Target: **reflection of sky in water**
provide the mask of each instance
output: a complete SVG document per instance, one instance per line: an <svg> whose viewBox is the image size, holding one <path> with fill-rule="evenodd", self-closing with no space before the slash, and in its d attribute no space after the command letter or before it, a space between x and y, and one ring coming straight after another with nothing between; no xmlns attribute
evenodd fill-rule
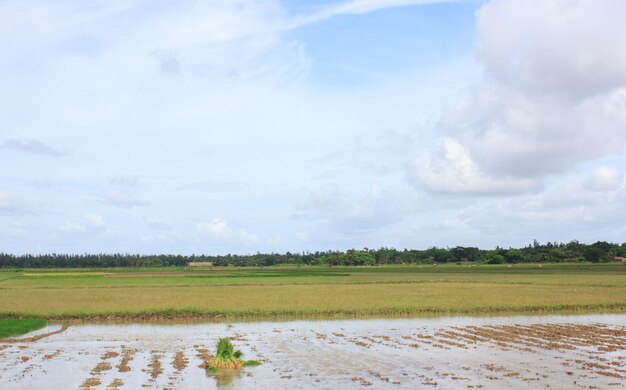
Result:
<svg viewBox="0 0 626 390"><path fill-rule="evenodd" d="M230 385L237 379L241 378L241 372L234 370L219 370L213 373L207 372L207 376L215 379L217 387L222 387Z"/></svg>
<svg viewBox="0 0 626 390"><path fill-rule="evenodd" d="M593 370L578 368L576 361L595 362L589 358L597 347L577 346L573 349L525 351L514 348L504 348L493 343L467 344L465 348L447 344L437 332L470 326L480 327L519 324L603 324L625 330L626 314L612 315L486 317L482 318L464 317L417 319L393 319L271 322L223 324L217 323L164 325L154 324L96 324L74 325L64 332L33 343L10 344L0 351L0 375L3 389L32 388L77 388L89 378L98 378L103 388L120 378L126 388L160 388L169 387L178 389L245 388L361 388L362 384L372 383L372 388L414 388L429 382L436 382L445 389L481 385L485 388L512 388L527 387L540 378L541 384L559 388L567 387L575 380L579 385L607 387L610 382L626 386L626 380L599 375ZM219 337L231 337L236 349L241 349L245 358L261 361L262 365L241 370L209 373L200 367L202 351L213 354ZM619 348L613 351L601 351L597 356L610 362L617 361L624 351ZM119 372L117 368L125 351L132 351L128 372ZM182 352L189 363L179 371L172 363L177 352ZM151 377L155 355L163 372L155 378ZM105 360L112 368L98 373L91 371ZM116 352L120 354L105 359L107 352Z"/></svg>

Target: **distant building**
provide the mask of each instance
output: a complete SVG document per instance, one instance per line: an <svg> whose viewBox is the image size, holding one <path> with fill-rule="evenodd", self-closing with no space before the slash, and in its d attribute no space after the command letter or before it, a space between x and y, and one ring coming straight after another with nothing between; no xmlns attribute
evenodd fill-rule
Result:
<svg viewBox="0 0 626 390"><path fill-rule="evenodd" d="M187 266L192 267L212 267L214 263L210 262L189 262L188 261Z"/></svg>
<svg viewBox="0 0 626 390"><path fill-rule="evenodd" d="M615 262L619 262L626 263L626 257L616 256L614 256L613 261Z"/></svg>

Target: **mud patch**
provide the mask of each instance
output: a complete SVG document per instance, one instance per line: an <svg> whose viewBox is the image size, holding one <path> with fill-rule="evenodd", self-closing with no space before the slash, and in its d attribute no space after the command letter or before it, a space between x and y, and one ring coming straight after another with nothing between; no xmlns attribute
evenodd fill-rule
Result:
<svg viewBox="0 0 626 390"><path fill-rule="evenodd" d="M100 379L96 377L92 377L85 380L80 386L80 388L85 389L91 389L101 385L101 381Z"/></svg>
<svg viewBox="0 0 626 390"><path fill-rule="evenodd" d="M150 376L153 380L154 379L158 378L163 372L162 366L161 364L161 360L160 360L162 356L159 352L160 351L152 351L152 354L150 363L148 366L150 369Z"/></svg>
<svg viewBox="0 0 626 390"><path fill-rule="evenodd" d="M108 386L107 384L107 389L117 389L124 385L124 383L121 379L115 378Z"/></svg>
<svg viewBox="0 0 626 390"><path fill-rule="evenodd" d="M176 371L180 371L184 370L187 366L189 361L187 359L182 351L177 351L174 357L173 362L172 364Z"/></svg>
<svg viewBox="0 0 626 390"><path fill-rule="evenodd" d="M118 370L118 372L127 372L131 370L129 364L133 359L134 355L137 351L133 349L129 349L124 346L122 346L122 358L120 362L116 367Z"/></svg>

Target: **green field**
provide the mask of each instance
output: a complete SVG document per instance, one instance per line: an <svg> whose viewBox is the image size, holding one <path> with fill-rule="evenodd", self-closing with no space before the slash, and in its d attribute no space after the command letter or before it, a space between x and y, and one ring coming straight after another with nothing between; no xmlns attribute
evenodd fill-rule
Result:
<svg viewBox="0 0 626 390"><path fill-rule="evenodd" d="M0 271L0 317L38 316L49 319L152 319L161 318L252 319L322 317L396 316L470 314L573 312L626 312L626 266L619 264L577 264L468 265L347 267L292 267L191 269L187 268L93 269L33 269Z"/></svg>
<svg viewBox="0 0 626 390"><path fill-rule="evenodd" d="M35 318L15 319L9 318L0 319L0 339L23 334L42 328L46 325L46 321L42 319Z"/></svg>

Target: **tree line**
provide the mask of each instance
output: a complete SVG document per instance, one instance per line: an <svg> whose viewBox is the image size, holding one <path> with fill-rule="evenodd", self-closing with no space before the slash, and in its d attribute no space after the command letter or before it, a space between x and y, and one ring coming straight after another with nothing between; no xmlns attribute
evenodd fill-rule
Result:
<svg viewBox="0 0 626 390"><path fill-rule="evenodd" d="M521 248L497 248L487 250L474 247L459 246L448 248L433 247L423 250L406 249L402 250L384 247L377 249L351 249L344 251L324 251L293 253L260 253L245 255L228 254L223 256L205 255L193 255L189 256L164 254L156 255L122 254L66 254L16 255L0 252L0 268L87 268L110 267L152 267L185 266L190 262L211 262L215 266L255 266L260 267L284 264L304 265L353 266L388 264L478 263L491 264L510 264L528 262L606 262L611 261L616 257L626 257L626 243L619 244L600 241L588 245L574 240L567 243L551 243L541 244L535 240L532 244Z"/></svg>

